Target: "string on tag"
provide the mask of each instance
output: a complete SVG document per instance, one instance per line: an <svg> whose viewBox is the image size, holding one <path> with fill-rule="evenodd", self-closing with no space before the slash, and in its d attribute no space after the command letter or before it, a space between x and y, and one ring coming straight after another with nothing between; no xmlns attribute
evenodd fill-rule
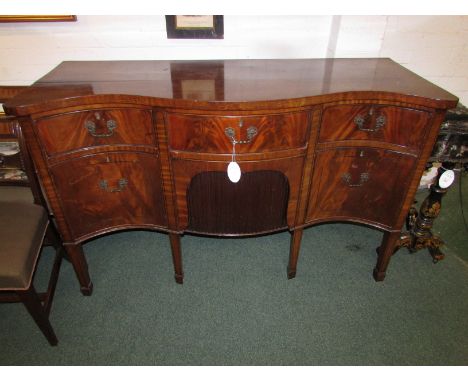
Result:
<svg viewBox="0 0 468 382"><path fill-rule="evenodd" d="M237 141L235 140L233 140L233 144L232 157L231 162L235 162L235 154L236 156L235 148Z"/></svg>
<svg viewBox="0 0 468 382"><path fill-rule="evenodd" d="M235 157L236 155L235 149L237 141L233 138L232 137L233 148L232 152L231 161L228 166L227 170L227 174L230 181L234 183L237 183L240 179L241 175L241 171L240 167L236 161Z"/></svg>

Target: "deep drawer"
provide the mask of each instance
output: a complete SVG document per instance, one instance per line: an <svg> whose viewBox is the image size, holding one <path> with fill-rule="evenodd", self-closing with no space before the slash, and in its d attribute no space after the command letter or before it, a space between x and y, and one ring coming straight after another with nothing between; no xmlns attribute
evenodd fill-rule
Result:
<svg viewBox="0 0 468 382"><path fill-rule="evenodd" d="M364 148L342 148L338 149L325 150L318 153L316 158L312 189L307 216L307 221L325 220L347 220L378 224L388 228L393 226L400 211L400 204L404 197L410 181L415 162L414 157L387 150Z"/></svg>
<svg viewBox="0 0 468 382"><path fill-rule="evenodd" d="M220 154L231 153L233 146L232 139L237 140L236 152L240 154L245 153L257 153L284 150L304 147L306 143L306 138L308 119L306 111L290 113L253 116L204 116L166 113L166 121L169 133L169 144L171 149L181 151Z"/></svg>
<svg viewBox="0 0 468 382"><path fill-rule="evenodd" d="M158 158L148 154L122 153L110 153L89 156L62 162L52 167L51 171L58 196L68 224L71 229L75 239L94 233L117 227L128 226L166 226L166 218L160 172L160 166Z"/></svg>
<svg viewBox="0 0 468 382"><path fill-rule="evenodd" d="M366 105L341 105L326 107L323 112L322 123L319 136L319 142L341 141L348 140L368 140L381 141L407 147L414 149L419 149L424 144L424 138L429 127L428 123L431 115L427 112L418 110L394 106Z"/></svg>
<svg viewBox="0 0 468 382"><path fill-rule="evenodd" d="M150 110L144 109L107 109L80 111L57 115L36 120L38 136L43 146L49 155L67 152L86 147L105 145L150 145L154 144L154 137L152 125L152 115Z"/></svg>

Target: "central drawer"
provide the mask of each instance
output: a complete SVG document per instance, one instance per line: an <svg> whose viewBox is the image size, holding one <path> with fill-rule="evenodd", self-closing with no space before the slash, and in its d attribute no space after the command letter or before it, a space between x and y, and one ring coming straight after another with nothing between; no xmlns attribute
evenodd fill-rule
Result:
<svg viewBox="0 0 468 382"><path fill-rule="evenodd" d="M236 148L236 153L240 154L247 153L258 153L291 149L305 147L308 122L308 112L293 112L289 113L264 115L234 116L198 115L167 113L165 118L169 133L169 145L172 150L191 152L217 154L230 154L233 149L233 140L237 141Z"/></svg>

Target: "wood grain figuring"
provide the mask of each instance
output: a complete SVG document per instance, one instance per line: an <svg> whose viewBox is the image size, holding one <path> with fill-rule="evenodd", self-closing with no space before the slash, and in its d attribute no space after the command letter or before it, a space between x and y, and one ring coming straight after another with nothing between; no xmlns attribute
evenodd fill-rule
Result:
<svg viewBox="0 0 468 382"><path fill-rule="evenodd" d="M411 156L384 150L378 150L369 148L351 149L341 149L319 152L314 166L316 170L313 179L311 199L307 216L307 222L330 220L353 220L388 228L394 227L395 222L415 165L415 159ZM389 210L388 206L393 206Z"/></svg>
<svg viewBox="0 0 468 382"><path fill-rule="evenodd" d="M78 159L63 162L51 168L52 177L58 191L62 206L74 238L81 238L118 227L140 226L167 227L159 164L156 158L143 154L115 153L88 156Z"/></svg>
<svg viewBox="0 0 468 382"><path fill-rule="evenodd" d="M5 104L6 112L18 117L46 199L68 250L83 293L91 294L92 286L81 244L84 240L119 229L138 228L163 231L169 234L176 282L183 283L181 235L186 232L243 236L288 229L292 232L288 270L289 279L296 275L303 229L324 222L345 221L362 223L384 231L373 275L377 281L383 280L427 160L430 154L446 109L456 106L457 98L389 59L370 59L163 61L66 62ZM233 138L236 142L236 160L243 171L239 184L231 184L226 177L227 165L232 160Z"/></svg>
<svg viewBox="0 0 468 382"><path fill-rule="evenodd" d="M131 109L97 109L57 115L40 119L36 121L38 135L42 145L49 155L67 152L74 150L96 146L113 145L155 145L155 138L152 127L152 119L151 110Z"/></svg>
<svg viewBox="0 0 468 382"><path fill-rule="evenodd" d="M167 140L167 131L164 122L163 113L158 110L155 114L154 122L156 126L158 145L160 151L161 175L166 208L167 212L168 227L170 232L180 232L178 220L179 220L179 215L177 210L178 206L173 177L173 168L172 170L173 163L171 160ZM171 243L176 241L173 237ZM175 247L180 248L180 243Z"/></svg>
<svg viewBox="0 0 468 382"><path fill-rule="evenodd" d="M392 106L370 105L341 105L324 108L322 125L319 137L319 142L336 141L369 140L391 143L416 149L420 149L424 143L424 139L429 127L428 124L431 118L430 113L420 110ZM362 124L358 125L357 121L362 121ZM379 118L381 118L381 125L379 125Z"/></svg>
<svg viewBox="0 0 468 382"><path fill-rule="evenodd" d="M228 117L167 114L166 119L170 133L169 137L171 149L191 152L212 153L232 153L233 147L232 141L226 133L226 128L232 128L234 132L234 139L239 142L246 142L235 145L237 154L250 153L258 153L303 147L306 141L307 121L307 113L301 113L294 113L258 116L234 116ZM249 141L247 131L250 127L254 127L257 131L256 135Z"/></svg>

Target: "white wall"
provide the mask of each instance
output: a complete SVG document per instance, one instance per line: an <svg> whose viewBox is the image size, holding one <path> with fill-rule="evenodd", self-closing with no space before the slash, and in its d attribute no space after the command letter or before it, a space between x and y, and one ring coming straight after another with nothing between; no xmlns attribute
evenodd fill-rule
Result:
<svg viewBox="0 0 468 382"><path fill-rule="evenodd" d="M165 16L79 16L77 22L61 23L26 23L0 24L0 85L29 85L64 60L180 59L257 58L390 57L413 71L457 95L464 104L468 106L468 16L229 16L224 16L225 36L223 40L182 40L166 39Z"/></svg>

